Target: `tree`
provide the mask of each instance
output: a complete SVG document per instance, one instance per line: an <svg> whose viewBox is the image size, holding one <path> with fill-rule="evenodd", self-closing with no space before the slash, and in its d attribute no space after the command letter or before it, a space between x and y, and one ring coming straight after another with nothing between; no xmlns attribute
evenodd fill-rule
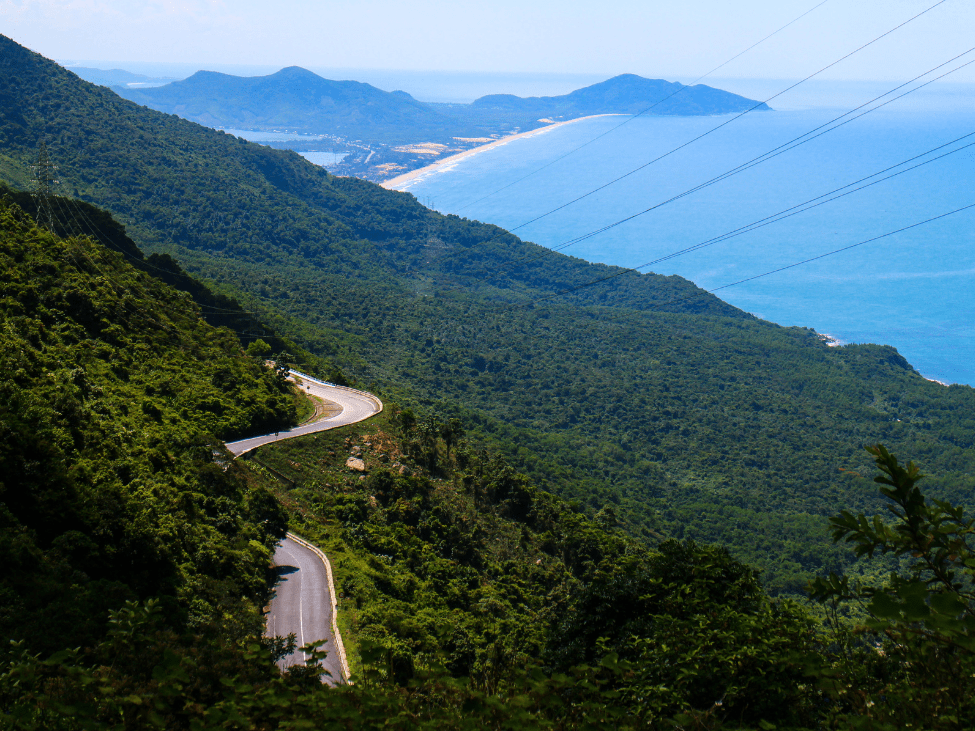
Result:
<svg viewBox="0 0 975 731"><path fill-rule="evenodd" d="M548 661L559 671L581 663L592 664L617 657L627 670L625 678L616 683L622 702L654 729L672 717L683 727L716 728L723 722L796 726L815 715L816 695L805 680L804 664L817 645L811 617L793 601L769 601L754 570L734 560L724 548L668 540L648 557L633 556L601 567L592 581L583 587L550 637Z"/></svg>
<svg viewBox="0 0 975 731"><path fill-rule="evenodd" d="M913 461L904 467L881 444L868 448L882 474L874 478L889 503L887 508L894 521L844 511L830 520L834 541L852 543L857 556L891 555L900 559L902 568L879 585L851 581L850 577L834 575L810 583L810 595L829 606L836 648L829 664L819 670L820 684L836 700L836 721L858 728L915 728L938 729L971 728L975 715L975 552L972 547L975 520L966 517L964 509L941 500L928 500L917 486L923 476ZM863 612L867 620L852 628L840 618L851 606Z"/></svg>
<svg viewBox="0 0 975 731"><path fill-rule="evenodd" d="M261 339L257 339L249 344L246 351L247 355L258 358L263 358L271 354L272 350L269 344Z"/></svg>

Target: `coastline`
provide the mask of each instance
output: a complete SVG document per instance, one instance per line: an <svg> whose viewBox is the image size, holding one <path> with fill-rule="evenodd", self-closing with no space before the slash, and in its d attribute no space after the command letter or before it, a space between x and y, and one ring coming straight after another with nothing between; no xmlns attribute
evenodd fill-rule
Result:
<svg viewBox="0 0 975 731"><path fill-rule="evenodd" d="M504 137L494 141L450 156L425 166L380 183L382 187L392 190L403 190L403 186L416 181L438 171L445 166L452 165L464 159L505 144L514 140L542 134L562 126L589 119L608 116L620 116L612 114L597 114L559 122L536 129Z"/></svg>

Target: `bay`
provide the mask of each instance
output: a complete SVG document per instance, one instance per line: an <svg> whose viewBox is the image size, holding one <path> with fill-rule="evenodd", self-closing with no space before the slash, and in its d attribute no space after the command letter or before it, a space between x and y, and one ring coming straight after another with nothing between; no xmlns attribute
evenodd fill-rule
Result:
<svg viewBox="0 0 975 731"><path fill-rule="evenodd" d="M715 130L730 117L636 117L605 117L581 121L485 151L400 187L441 211L495 223L525 239L585 260L634 267L701 243L851 183L975 131L975 88L963 85L944 86L911 95L741 173L662 206L586 240L565 247L571 240L664 202L834 119L840 112L823 92L816 101L780 111L750 114ZM975 155L972 147L791 218L641 269L683 276L740 308L778 324L806 326L845 342L869 342L893 345L926 377L948 383L975 384L975 208L834 254L827 254L975 203ZM894 85L836 84L847 110ZM716 289L818 256L823 258L727 288ZM942 154L975 141L975 135L942 150ZM595 193L590 191L618 178L623 178Z"/></svg>
<svg viewBox="0 0 975 731"><path fill-rule="evenodd" d="M227 128L224 132L249 141L258 143L271 142L289 142L293 141L312 142L321 142L323 146L329 146L329 139L321 135L282 131L247 130ZM315 164L327 168L335 166L345 158L348 153L320 150L300 150L296 153Z"/></svg>

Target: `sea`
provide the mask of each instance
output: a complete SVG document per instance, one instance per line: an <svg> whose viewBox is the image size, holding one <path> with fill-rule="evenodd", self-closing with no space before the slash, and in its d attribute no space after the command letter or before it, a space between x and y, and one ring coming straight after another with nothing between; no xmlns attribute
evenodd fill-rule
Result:
<svg viewBox="0 0 975 731"><path fill-rule="evenodd" d="M943 83L929 86L877 108L868 101L899 85L895 82L823 82L769 102L775 111L703 117L605 116L573 123L479 153L398 187L439 211L497 224L532 242L582 259L684 277L737 307L780 325L810 327L839 343L877 343L895 346L923 376L947 384L975 384L975 206L975 172L975 139L975 85ZM734 91L765 100L788 81L740 81ZM867 102L859 112L840 116Z"/></svg>
<svg viewBox="0 0 975 731"><path fill-rule="evenodd" d="M880 343L895 346L923 376L947 384L975 384L975 208L951 213L975 202L975 147L962 149L975 129L975 84L937 82L860 116L840 117L898 86L899 82L811 80L769 102L773 112L754 112L741 117L603 117L582 121L496 147L401 186L431 208L504 226L522 238L582 259L685 277L732 304L776 324L812 327L836 343ZM403 89L421 101L465 103L485 94L560 95L612 75L515 74L312 68L327 78L360 80L386 90ZM787 79L707 78L704 83L758 100L768 99L796 83ZM307 140L309 135L226 130L251 141ZM128 70L159 76L186 76L197 69L148 65ZM304 152L311 161L329 168L342 160L324 141L320 152ZM273 73L273 67L215 68L244 76ZM831 201L832 197L900 171L898 175ZM782 211L796 213L779 221L774 217ZM780 155L761 157L785 144ZM804 211L806 201L825 203ZM768 226L749 228L773 216ZM748 169L721 178L744 164ZM117 68L88 61L81 65Z"/></svg>
<svg viewBox="0 0 975 731"><path fill-rule="evenodd" d="M272 142L290 142L294 141L320 143L322 147L330 147L329 139L321 135L317 135L283 131L248 130L232 128L218 128L225 132L249 141L261 143ZM341 162L348 153L322 150L316 151L299 151L298 154L315 164L327 168L334 166Z"/></svg>

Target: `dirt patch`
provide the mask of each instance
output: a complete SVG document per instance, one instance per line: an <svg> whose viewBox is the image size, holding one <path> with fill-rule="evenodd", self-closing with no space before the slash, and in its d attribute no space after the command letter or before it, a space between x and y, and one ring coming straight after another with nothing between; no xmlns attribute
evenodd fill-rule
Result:
<svg viewBox="0 0 975 731"><path fill-rule="evenodd" d="M315 409L314 414L303 422L303 425L315 422L319 420L334 417L342 412L342 407L337 403L309 394L305 395L314 403Z"/></svg>

